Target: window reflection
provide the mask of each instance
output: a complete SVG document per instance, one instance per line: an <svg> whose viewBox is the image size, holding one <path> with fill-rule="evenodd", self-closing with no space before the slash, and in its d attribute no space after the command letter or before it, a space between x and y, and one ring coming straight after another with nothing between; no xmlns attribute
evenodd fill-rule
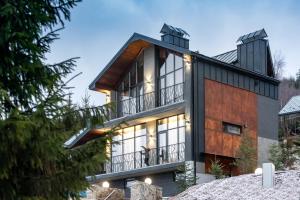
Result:
<svg viewBox="0 0 300 200"><path fill-rule="evenodd" d="M185 131L185 123L184 114L174 116L158 120L158 151L160 159L160 163L171 162L175 162L183 158L184 154Z"/></svg>
<svg viewBox="0 0 300 200"><path fill-rule="evenodd" d="M160 64L159 77L159 101L160 105L164 105L176 102L182 101L183 99L183 88L184 76L183 59L182 55L178 54L174 52L170 52L164 49L160 49L159 60Z"/></svg>
<svg viewBox="0 0 300 200"><path fill-rule="evenodd" d="M129 153L141 151L141 146L142 146L146 147L147 143L146 142L146 133L147 133L145 124L141 124L143 125L132 126L132 127L125 128L119 131L119 134L113 137L112 154L112 156L117 156Z"/></svg>
<svg viewBox="0 0 300 200"><path fill-rule="evenodd" d="M123 79L118 87L118 91L117 96L118 94L117 102L118 100L117 107L119 116L124 116L136 113L141 111L144 107L143 108L144 104L141 100L140 102L140 97L143 96L144 92L143 82L144 78L144 72L143 53L141 53L137 59L132 65L128 73L124 75Z"/></svg>

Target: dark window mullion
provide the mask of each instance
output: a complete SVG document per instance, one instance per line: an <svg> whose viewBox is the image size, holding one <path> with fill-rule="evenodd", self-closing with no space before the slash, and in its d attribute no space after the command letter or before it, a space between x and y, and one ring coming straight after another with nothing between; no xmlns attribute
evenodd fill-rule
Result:
<svg viewBox="0 0 300 200"><path fill-rule="evenodd" d="M122 170L124 170L124 162L125 164L124 159L124 130L123 128L121 133L122 135L121 141L122 145L122 159L123 163L122 166Z"/></svg>
<svg viewBox="0 0 300 200"><path fill-rule="evenodd" d="M135 156L136 148L136 126L134 126L134 137L133 135L134 139L133 137L134 145L134 170L136 167L136 154Z"/></svg>

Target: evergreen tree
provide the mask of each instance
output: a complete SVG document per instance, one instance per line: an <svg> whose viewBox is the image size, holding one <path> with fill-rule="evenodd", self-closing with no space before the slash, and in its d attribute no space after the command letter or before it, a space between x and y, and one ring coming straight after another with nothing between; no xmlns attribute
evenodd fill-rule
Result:
<svg viewBox="0 0 300 200"><path fill-rule="evenodd" d="M223 167L224 169L224 167L220 161L216 159L215 160L211 160L211 164L210 173L215 176L216 179L220 179L225 177L224 175Z"/></svg>
<svg viewBox="0 0 300 200"><path fill-rule="evenodd" d="M240 146L236 153L236 156L237 158L234 164L237 166L241 174L253 173L256 167L256 158L257 160L256 151L256 147L254 139L250 136L249 130L246 128L245 128L241 136L241 141Z"/></svg>
<svg viewBox="0 0 300 200"><path fill-rule="evenodd" d="M64 20L70 20L70 10L77 4L78 0L1 0L0 6L0 123L0 199L10 200L27 199L48 199L52 200L67 199L71 197L78 198L78 192L88 187L85 177L101 171L101 165L105 160L105 145L111 138L107 137L93 141L81 147L71 150L65 149L63 144L70 136L88 126L103 124L110 106L98 107L92 107L87 104L82 108L72 104L68 97L66 90L68 82L63 81L74 70L76 58L72 58L55 64L46 64L45 54L50 52L50 44L58 38L58 29L53 29L64 25ZM109 137L114 131L108 131Z"/></svg>
<svg viewBox="0 0 300 200"><path fill-rule="evenodd" d="M286 139L285 139L277 144L272 145L270 148L269 153L270 151L270 156L269 160L275 165L275 169L278 170L293 169L297 160L297 153L299 153L299 149L296 142L294 143L293 139L288 139L290 138Z"/></svg>

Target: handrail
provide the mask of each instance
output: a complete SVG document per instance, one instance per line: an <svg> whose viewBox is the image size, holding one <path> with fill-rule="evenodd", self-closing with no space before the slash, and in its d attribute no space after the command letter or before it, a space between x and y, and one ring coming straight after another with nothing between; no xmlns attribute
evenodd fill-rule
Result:
<svg viewBox="0 0 300 200"><path fill-rule="evenodd" d="M142 94L132 97L128 96L128 98L127 99L123 99L115 102L116 107L117 106L115 115L114 113L109 114L111 119L112 119L129 115L153 109L153 108L170 104L177 102L183 101L184 97L184 81L183 83L179 83L174 85L159 89L158 92L154 91Z"/></svg>
<svg viewBox="0 0 300 200"><path fill-rule="evenodd" d="M113 172L117 172L130 170L140 168L161 164L179 162L184 161L185 157L185 143L178 143L175 144L154 148L149 149L147 153L145 150L143 150L110 157L110 160L106 164L106 173Z"/></svg>

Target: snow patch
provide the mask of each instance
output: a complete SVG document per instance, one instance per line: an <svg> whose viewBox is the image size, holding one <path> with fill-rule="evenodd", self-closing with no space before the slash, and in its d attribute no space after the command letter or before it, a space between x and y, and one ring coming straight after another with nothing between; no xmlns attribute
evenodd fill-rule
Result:
<svg viewBox="0 0 300 200"><path fill-rule="evenodd" d="M238 200L242 199L249 200L300 200L300 171L292 170L291 171L275 172L275 184L273 188L262 188L262 175L256 175L252 174L242 175L234 177L216 180L209 183L202 184L191 187L182 193L170 199L171 200Z"/></svg>

